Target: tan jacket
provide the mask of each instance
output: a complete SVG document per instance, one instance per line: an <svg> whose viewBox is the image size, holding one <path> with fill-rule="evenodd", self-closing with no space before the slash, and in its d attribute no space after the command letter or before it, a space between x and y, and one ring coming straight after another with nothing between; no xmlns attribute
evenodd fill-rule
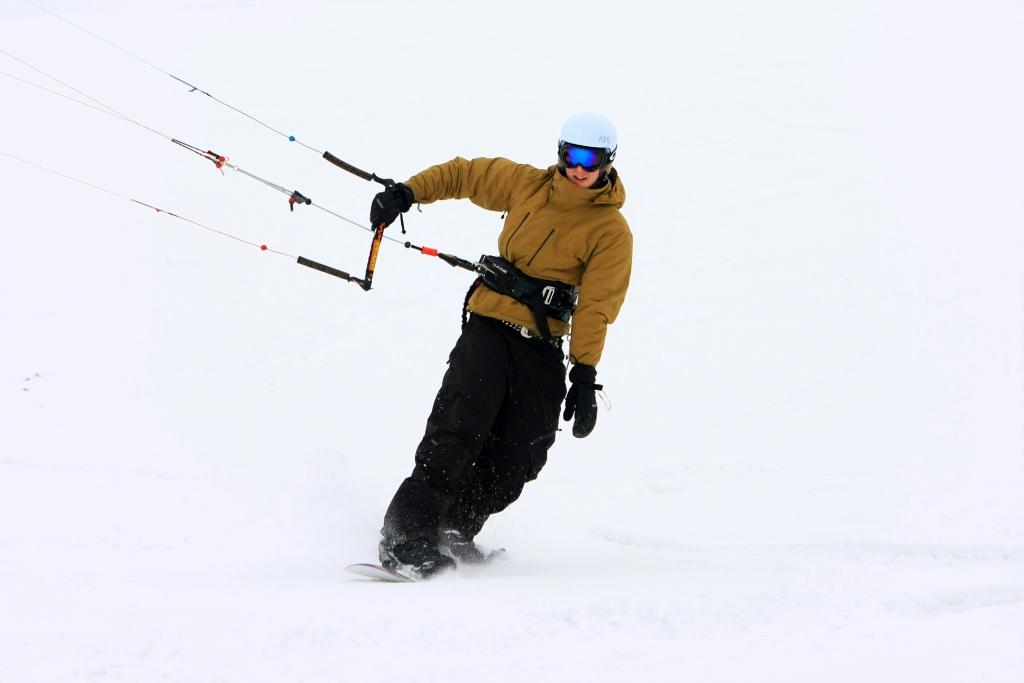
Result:
<svg viewBox="0 0 1024 683"><path fill-rule="evenodd" d="M498 242L499 254L529 276L580 286L579 302L572 319L570 354L572 362L597 366L604 346L607 325L613 323L625 298L630 278L633 236L619 209L625 202L625 191L613 168L607 184L597 189L580 189L552 166L545 170L499 158L456 159L428 168L405 181L418 203L428 204L441 199L466 198L485 209L508 212ZM505 320L525 326L538 334L534 317L527 306L485 287L478 287L469 302L469 310L480 315ZM568 333L568 324L549 317L550 332L555 336Z"/></svg>

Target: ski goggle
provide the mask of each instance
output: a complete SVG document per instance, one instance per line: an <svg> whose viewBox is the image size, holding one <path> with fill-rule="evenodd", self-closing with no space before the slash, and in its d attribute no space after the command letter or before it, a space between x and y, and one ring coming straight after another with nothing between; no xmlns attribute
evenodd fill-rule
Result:
<svg viewBox="0 0 1024 683"><path fill-rule="evenodd" d="M569 169L581 166L585 171L590 172L595 171L609 162L609 155L605 149L594 148L575 145L567 143L563 143L560 154L562 160Z"/></svg>

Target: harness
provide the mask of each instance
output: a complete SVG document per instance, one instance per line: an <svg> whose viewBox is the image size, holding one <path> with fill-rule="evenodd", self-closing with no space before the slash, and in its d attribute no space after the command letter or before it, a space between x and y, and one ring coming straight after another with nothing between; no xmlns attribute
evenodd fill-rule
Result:
<svg viewBox="0 0 1024 683"><path fill-rule="evenodd" d="M552 337L547 319L551 317L562 322L569 322L578 299L579 287L555 281L545 280L526 275L507 260L499 256L482 255L476 269L481 274L470 288L464 303L463 318L465 322L469 299L475 289L481 284L498 293L508 296L530 308L534 316L541 339L548 342Z"/></svg>

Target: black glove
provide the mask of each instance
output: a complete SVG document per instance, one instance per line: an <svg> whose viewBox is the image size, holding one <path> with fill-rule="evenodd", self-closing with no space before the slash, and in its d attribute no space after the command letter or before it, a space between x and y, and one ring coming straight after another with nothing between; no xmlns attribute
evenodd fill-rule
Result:
<svg viewBox="0 0 1024 683"><path fill-rule="evenodd" d="M392 187L375 195L371 203L370 216L371 226L375 228L382 223L386 226L391 224L400 214L408 211L414 202L413 192L403 183L397 183Z"/></svg>
<svg viewBox="0 0 1024 683"><path fill-rule="evenodd" d="M575 364L569 372L569 378L572 384L566 396L563 419L567 421L575 418L573 425L573 435L578 438L583 438L589 435L595 427L597 416L597 404L595 392L602 389L602 385L595 384L596 370L592 365Z"/></svg>

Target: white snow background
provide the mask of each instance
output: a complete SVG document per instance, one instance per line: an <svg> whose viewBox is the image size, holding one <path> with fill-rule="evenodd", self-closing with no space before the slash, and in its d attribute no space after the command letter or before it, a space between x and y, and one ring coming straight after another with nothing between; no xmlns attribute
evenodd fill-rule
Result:
<svg viewBox="0 0 1024 683"><path fill-rule="evenodd" d="M542 167L553 163L560 122L575 110L601 110L619 124L618 161L636 246L632 287L598 370L614 404L585 441L563 430L540 477L479 539L508 549L506 561L421 584L385 585L347 575L346 564L373 560L381 516L411 461L452 343L469 274L386 242L371 293L283 258L0 156L0 682L74 681L1022 681L1024 665L1024 100L1021 83L1023 8L1019 2L428 2L46 2L54 11L306 143L396 180L455 156L503 156ZM285 196L208 162L141 128L0 75L0 150L270 247L362 273L370 235L309 206L289 212ZM230 161L362 223L377 187L23 1L0 4L0 48L156 130L229 156ZM494 252L501 219L466 202L443 202L408 213L409 240L472 258ZM2 53L0 71L83 99Z"/></svg>

